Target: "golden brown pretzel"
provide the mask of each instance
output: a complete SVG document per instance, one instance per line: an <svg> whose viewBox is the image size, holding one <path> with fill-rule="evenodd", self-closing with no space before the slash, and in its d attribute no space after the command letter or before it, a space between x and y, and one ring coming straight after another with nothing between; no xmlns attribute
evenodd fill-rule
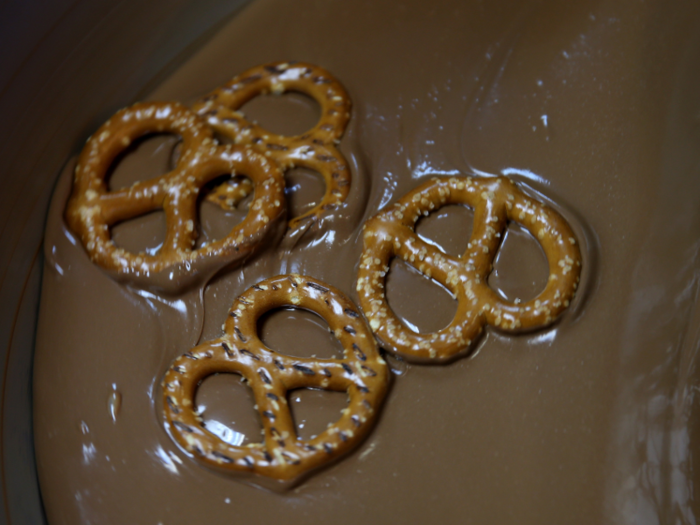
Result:
<svg viewBox="0 0 700 525"><path fill-rule="evenodd" d="M321 202L306 213L289 221L289 225L292 229L305 220L316 220L326 210L333 209L345 200L349 191L351 177L347 162L336 146L340 141L350 116L351 99L337 80L321 67L303 63L283 63L279 62L252 68L206 96L193 106L194 110L206 118L209 124L219 133L230 138L237 144L251 145L279 163L283 170L299 166L314 170L323 176L326 186L326 192ZM288 91L300 92L316 99L321 109L321 116L317 124L310 130L300 135L288 137L272 133L249 121L238 111L246 102L261 94L281 94Z"/></svg>
<svg viewBox="0 0 700 525"><path fill-rule="evenodd" d="M163 379L164 413L167 430L178 444L207 465L233 472L257 474L281 481L290 481L347 453L359 445L373 425L387 390L389 377L388 368L364 319L356 310L352 302L336 289L312 278L296 275L272 277L252 287L236 300L225 323L225 334L218 339L202 344L175 360ZM214 373L237 373L244 377L252 390L264 430L264 442L237 446L226 443L206 429L198 415L194 402L197 389L202 380ZM257 321L266 311L285 306L307 309L323 317L344 348L344 359L295 358L275 352L264 345L257 335ZM299 388L313 388L348 392L349 403L339 420L313 439L306 441L298 438L287 401L287 392Z"/></svg>
<svg viewBox="0 0 700 525"><path fill-rule="evenodd" d="M570 304L579 281L581 257L575 236L566 221L553 209L529 197L506 177L479 178L465 177L447 178L434 178L418 187L390 207L369 220L364 226L364 246L358 271L357 290L361 307L369 321L371 328L383 346L410 359L418 361L446 361L468 349L482 331L486 323L505 331L519 331L548 325ZM399 257L428 277L444 285L458 301L457 313L449 326L437 332L420 334L406 328L389 307L384 290L385 277L394 256ZM487 280L508 221L515 221L524 226L541 245L548 261L549 278L545 288L535 299L519 304L505 300L488 285ZM474 227L467 250L460 258L452 257L420 239L414 231L420 217L449 204L466 205L474 209Z"/></svg>
<svg viewBox="0 0 700 525"><path fill-rule="evenodd" d="M206 199L211 202L218 205L225 210L231 210L236 208L238 204L250 194L253 190L253 186L249 179L245 178L235 177L228 181L217 186L207 194Z"/></svg>
<svg viewBox="0 0 700 525"><path fill-rule="evenodd" d="M192 111L177 103L152 102L135 104L116 113L88 140L78 160L72 193L65 214L69 226L78 233L91 259L107 270L130 276L146 276L182 265L189 266L199 261L215 262L219 267L245 256L252 250L284 209L284 180L278 167L259 153L241 146L220 146L214 141L211 129ZM201 189L207 182L225 173L244 174L253 182L255 197L250 214L225 237L193 250L197 232L197 200ZM173 171L153 179L136 183L129 187L109 192L105 178L113 160L136 139L151 133L174 133L182 138L181 154ZM155 255L129 252L116 246L111 239L109 226L160 209L165 212L167 224L166 236L161 249Z"/></svg>

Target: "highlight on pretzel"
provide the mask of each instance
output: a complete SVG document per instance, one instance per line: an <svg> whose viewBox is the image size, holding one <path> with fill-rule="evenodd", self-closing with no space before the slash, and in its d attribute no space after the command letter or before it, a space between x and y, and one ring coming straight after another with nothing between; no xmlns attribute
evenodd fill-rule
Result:
<svg viewBox="0 0 700 525"><path fill-rule="evenodd" d="M388 388L389 375L387 365L380 355L374 338L365 320L349 299L336 289L313 278L292 274L270 278L250 288L235 301L229 313L222 337L200 345L176 359L164 376L163 385L165 426L170 436L184 449L206 465L232 473L259 475L281 482L294 482L305 474L346 454L357 447L372 428ZM195 405L196 390L205 378L215 373L236 373L243 377L252 390L264 432L263 442L238 446L227 443L206 429ZM265 346L257 334L257 321L265 312L282 307L303 308L323 317L345 350L343 359L297 358L279 353ZM288 392L300 388L311 388L347 392L349 404L338 420L313 439L303 440L297 436L287 398Z"/></svg>
<svg viewBox="0 0 700 525"><path fill-rule="evenodd" d="M249 254L284 210L284 179L276 164L255 151L239 146L222 146L215 143L212 130L194 112L175 102L152 102L135 104L116 113L89 138L77 162L72 193L66 208L65 217L70 228L78 234L91 259L103 268L123 276L142 277L184 265L191 279L197 274L191 264L201 261L221 267ZM245 219L233 228L227 236L195 249L197 233L197 199L205 184L224 174L244 175L251 181L255 198ZM113 161L137 139L151 133L172 133L182 137L181 153L174 170L150 180L137 182L129 188L108 191L106 176ZM163 244L156 254L132 253L116 246L111 238L110 226L155 211L164 210L168 229Z"/></svg>
<svg viewBox="0 0 700 525"><path fill-rule="evenodd" d="M528 196L505 176L485 178L461 177L432 178L368 221L364 227L364 241L356 286L360 305L382 346L413 361L424 362L440 362L447 361L468 350L487 324L506 332L514 332L548 326L569 306L579 283L581 264L581 256L575 236L565 219L553 209ZM385 293L385 277L393 257L398 257L425 275L446 287L458 301L456 315L448 326L437 332L417 333L407 328L388 305ZM534 299L521 303L505 300L486 283L509 220L521 224L541 245L548 261L549 277L544 290ZM445 254L438 248L421 240L414 231L420 217L449 204L466 205L474 210L473 230L466 252L458 258Z"/></svg>
<svg viewBox="0 0 700 525"><path fill-rule="evenodd" d="M325 194L320 203L305 213L288 221L290 228L294 228L306 221L316 221L324 212L340 205L348 195L351 179L350 171L346 160L336 146L340 141L350 117L351 100L343 87L330 73L318 66L299 62L278 62L252 68L206 96L194 105L193 109L203 116L218 133L231 139L234 143L250 146L276 161L285 170L299 166L318 172L324 179L326 187ZM261 94L279 95L290 91L299 92L314 98L321 108L321 116L317 124L307 132L296 136L284 136L270 132L250 121L238 110L247 102ZM211 200L218 201L218 195L213 195ZM221 199L218 203L223 204L227 199Z"/></svg>

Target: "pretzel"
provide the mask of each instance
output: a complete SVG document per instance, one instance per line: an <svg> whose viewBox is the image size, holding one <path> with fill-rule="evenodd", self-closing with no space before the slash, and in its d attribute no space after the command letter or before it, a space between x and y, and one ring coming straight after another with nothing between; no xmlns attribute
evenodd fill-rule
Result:
<svg viewBox="0 0 700 525"><path fill-rule="evenodd" d="M221 266L242 258L251 252L284 209L284 179L277 165L258 153L241 146L220 146L214 141L212 130L192 111L177 103L154 102L136 104L118 112L101 127L87 142L79 158L76 169L73 190L66 209L65 217L71 229L78 233L91 259L106 270L137 278L180 267L189 270L187 279L195 278L196 272L191 264L201 261ZM197 233L197 199L205 184L224 173L245 174L252 182L256 196L250 214L225 237L197 249L193 249ZM181 153L174 170L150 180L135 183L130 188L108 191L105 179L112 162L135 140L150 133L175 133L182 138ZM110 228L114 224L161 209L165 212L167 227L164 243L156 254L132 253L116 246L111 239Z"/></svg>
<svg viewBox="0 0 700 525"><path fill-rule="evenodd" d="M259 283L248 290L235 301L229 313L222 337L200 345L175 360L163 379L164 416L168 433L181 447L206 465L232 473L253 474L288 483L358 447L373 426L388 388L388 368L364 319L356 310L352 302L336 289L313 278L293 274L274 277ZM239 446L228 444L206 429L195 407L195 397L198 386L206 377L216 373L236 373L244 377L252 391L264 430L264 442ZM321 315L344 348L344 359L297 358L281 354L264 346L257 333L257 320L268 310L287 306L306 309ZM340 419L315 438L304 441L297 436L287 399L288 392L301 387L348 392L349 406L343 410Z"/></svg>
<svg viewBox="0 0 700 525"><path fill-rule="evenodd" d="M551 208L529 197L506 177L481 178L454 177L450 178L435 178L423 184L371 219L364 225L364 243L356 285L360 305L369 321L372 330L385 348L418 362L440 362L449 360L470 348L487 323L505 332L514 332L548 326L570 304L579 282L581 257L575 236L564 218ZM399 257L425 275L446 287L458 301L456 316L446 328L433 333L417 333L405 327L388 305L384 290L385 278L393 257ZM536 298L522 303L506 301L486 283L509 220L518 222L528 230L543 248L549 267L549 277L545 288ZM466 205L474 209L474 227L466 252L459 258L449 256L436 247L421 240L414 231L420 217L449 204Z"/></svg>
<svg viewBox="0 0 700 525"><path fill-rule="evenodd" d="M248 178L233 178L217 186L206 195L206 200L218 205L225 210L232 210L253 191L253 185Z"/></svg>
<svg viewBox="0 0 700 525"><path fill-rule="evenodd" d="M307 212L289 221L289 227L294 228L307 220L316 221L324 212L340 205L348 195L351 177L347 162L336 146L340 141L350 116L351 100L340 83L321 67L303 63L283 63L279 62L252 68L206 96L194 105L193 109L203 116L218 133L231 139L237 144L250 145L274 160L285 170L299 166L318 172L324 178L326 186L325 194L320 203ZM290 91L301 92L315 99L321 108L321 118L312 129L300 135L288 137L272 133L245 118L239 110L245 103L259 95L270 93L278 95Z"/></svg>

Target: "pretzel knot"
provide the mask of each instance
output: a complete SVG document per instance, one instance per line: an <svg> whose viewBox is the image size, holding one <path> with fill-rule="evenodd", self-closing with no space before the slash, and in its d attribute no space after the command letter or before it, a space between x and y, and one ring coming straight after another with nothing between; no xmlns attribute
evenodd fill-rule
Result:
<svg viewBox="0 0 700 525"><path fill-rule="evenodd" d="M250 253L284 209L284 180L278 167L260 154L240 146L220 146L214 141L211 129L194 113L179 103L138 103L118 112L89 139L78 160L72 194L66 209L66 219L69 225L80 237L91 259L105 269L137 279L167 270L177 270L185 280L193 280L200 270L218 268L244 257ZM251 180L254 190L254 201L246 218L225 237L193 250L197 234L197 200L204 184L225 173L243 174ZM111 164L135 140L150 133L174 133L182 138L181 154L173 171L153 179L135 183L129 188L109 191L105 180ZM129 252L116 246L111 239L110 226L157 210L164 210L168 229L162 246L156 254Z"/></svg>
<svg viewBox="0 0 700 525"><path fill-rule="evenodd" d="M373 425L387 390L389 377L387 365L380 355L373 336L363 317L356 311L354 305L339 291L326 284L305 276L291 275L271 278L252 287L237 299L230 311L225 326L225 334L218 339L202 344L175 360L163 380L164 412L168 432L181 447L207 465L228 471L261 475L284 482L294 481L304 474L347 453L359 445ZM245 378L253 393L264 431L264 442L240 446L228 444L206 429L198 413L194 402L197 389L202 380L215 373L236 373ZM264 346L257 333L257 319L267 311L286 306L301 308L315 312L325 319L344 348L344 359L296 358L281 354ZM348 392L349 402L340 419L315 438L308 440L298 439L287 399L288 392L300 388L313 388Z"/></svg>
<svg viewBox="0 0 700 525"><path fill-rule="evenodd" d="M208 122L217 132L239 144L249 145L273 159L285 170L298 166L304 167L320 173L325 180L326 192L319 204L304 214L290 220L289 225L292 229L306 220L316 221L324 211L335 208L345 200L348 195L351 177L347 162L336 146L340 141L350 116L351 99L337 80L321 67L303 63L275 63L252 68L206 96L192 108L206 118ZM312 129L300 135L288 137L272 133L249 121L238 110L248 101L261 94L279 95L289 91L300 92L314 98L321 108L321 118ZM220 204L228 200L230 205L234 203L226 188L221 186Z"/></svg>
<svg viewBox="0 0 700 525"><path fill-rule="evenodd" d="M358 271L357 288L361 307L368 319L372 330L386 348L416 361L446 361L469 349L487 323L509 333L547 326L570 304L579 282L581 263L581 256L574 234L564 218L551 208L529 197L506 177L480 178L454 177L450 178L434 178L415 189L392 206L369 220L365 226L363 251ZM449 325L440 331L431 333L417 333L405 327L388 305L384 290L386 274L393 257L399 257L425 275L446 287L458 301L456 315ZM549 267L549 277L544 290L534 299L521 303L506 301L486 283L509 220L518 222L528 230L543 248ZM414 231L420 217L449 204L467 205L474 210L473 230L466 252L459 258L449 256L436 247L421 240Z"/></svg>

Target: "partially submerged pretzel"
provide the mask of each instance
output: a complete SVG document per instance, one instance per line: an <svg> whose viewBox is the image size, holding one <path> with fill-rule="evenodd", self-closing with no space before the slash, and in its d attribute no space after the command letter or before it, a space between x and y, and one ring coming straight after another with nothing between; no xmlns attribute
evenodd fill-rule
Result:
<svg viewBox="0 0 700 525"><path fill-rule="evenodd" d="M487 324L509 333L550 325L571 302L580 278L581 257L575 236L564 218L551 208L528 196L506 177L481 178L453 177L449 178L434 178L418 187L393 205L369 220L364 226L364 246L358 271L357 290L361 307L370 322L371 328L384 347L415 361L446 361L469 349ZM447 288L458 302L456 315L450 324L440 331L421 334L408 329L393 312L387 302L384 287L386 275L393 257L399 257L426 276L435 280ZM509 220L517 222L530 232L543 248L549 267L549 276L545 289L534 299L521 303L506 301L486 283ZM419 218L450 204L466 205L474 209L473 231L466 251L459 259L446 254L436 247L421 240L414 231Z"/></svg>
<svg viewBox="0 0 700 525"><path fill-rule="evenodd" d="M195 263L204 262L220 267L248 255L284 210L284 180L277 165L255 151L239 146L220 146L215 142L211 129L192 111L177 103L152 102L136 104L116 113L89 139L78 160L72 194L65 213L68 224L80 237L91 259L105 269L126 276L141 277L183 266L194 276L197 272L192 267ZM239 173L249 178L254 188L254 201L246 218L225 237L194 250L197 233L197 199L204 185L218 176ZM168 173L153 179L136 183L127 188L109 191L105 180L112 162L136 140L151 133L172 133L182 137L181 153L175 168ZM156 254L132 253L116 246L111 239L110 227L122 221L146 214L156 210L164 210L168 229L163 245Z"/></svg>
<svg viewBox="0 0 700 525"><path fill-rule="evenodd" d="M340 141L350 116L351 99L337 80L321 67L303 63L274 63L252 68L206 96L193 107L217 132L239 144L249 145L277 162L285 170L299 166L316 171L324 178L326 189L324 197L319 204L304 214L290 220L289 227L294 228L306 220L316 221L325 211L335 208L345 200L349 191L351 177L347 162L336 146ZM321 108L321 116L317 124L310 130L298 136L284 136L272 133L249 121L238 110L247 102L259 95L269 93L278 95L290 91L300 92L314 98ZM218 195L213 195L212 200L218 199Z"/></svg>
<svg viewBox="0 0 700 525"><path fill-rule="evenodd" d="M262 475L283 482L291 482L308 472L340 457L358 446L373 426L387 390L389 377L388 368L381 356L371 331L350 300L331 286L305 276L291 275L270 278L252 287L236 300L225 323L225 334L218 339L202 344L175 360L163 379L164 411L167 431L178 444L205 464L232 472ZM235 373L243 376L252 390L264 430L264 442L240 446L226 443L205 428L194 402L198 386L208 376L217 373ZM257 333L257 321L266 311L285 306L307 309L323 317L344 348L344 357L340 359L298 358L281 354L264 346ZM315 438L307 440L298 439L287 399L288 392L299 388L313 388L348 392L349 404L338 420Z"/></svg>

